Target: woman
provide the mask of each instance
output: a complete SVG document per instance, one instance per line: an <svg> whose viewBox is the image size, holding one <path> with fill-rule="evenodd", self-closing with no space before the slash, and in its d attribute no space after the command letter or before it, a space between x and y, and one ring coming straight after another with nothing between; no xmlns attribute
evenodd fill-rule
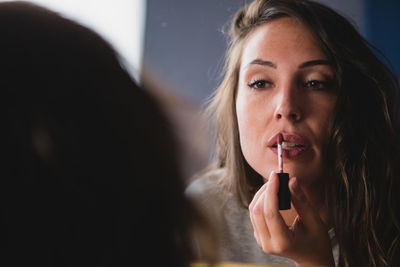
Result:
<svg viewBox="0 0 400 267"><path fill-rule="evenodd" d="M369 45L346 19L324 5L306 0L255 0L238 11L232 22L223 80L210 103L209 110L214 119L217 136L217 159L215 164L202 174L187 190L206 210L215 223L220 234L221 260L263 263L292 264L300 266L339 266L400 266L399 240L400 234L398 198L400 188L397 107L399 85L395 76L374 54L375 49ZM287 211L278 211L278 168L277 143L281 134L286 145L283 150L283 168L290 176L289 186L292 198L292 208Z"/></svg>
<svg viewBox="0 0 400 267"><path fill-rule="evenodd" d="M189 267L192 250L189 236L199 217L188 200L184 195L176 144L171 127L159 105L149 93L137 85L123 67L116 52L106 41L93 31L44 8L24 2L6 2L0 4L0 63L1 115L3 139L2 152L6 156L3 160L0 191L2 220L1 239L3 250L1 261L3 266L175 266ZM157 257L149 257L150 253L156 253Z"/></svg>

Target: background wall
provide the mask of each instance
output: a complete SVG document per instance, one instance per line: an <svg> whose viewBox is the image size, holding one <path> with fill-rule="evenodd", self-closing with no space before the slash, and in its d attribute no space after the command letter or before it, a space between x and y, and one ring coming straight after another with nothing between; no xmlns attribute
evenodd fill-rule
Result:
<svg viewBox="0 0 400 267"><path fill-rule="evenodd" d="M379 49L389 58L398 77L400 74L400 30L400 1L396 0L384 0L380 1L374 0L364 0L365 32L366 38Z"/></svg>
<svg viewBox="0 0 400 267"><path fill-rule="evenodd" d="M243 0L167 0L147 0L147 9L145 38L144 59L160 77L173 86L177 92L196 104L200 104L213 90L219 81L218 74L226 45L225 39L222 33L222 27L239 7L243 4Z"/></svg>

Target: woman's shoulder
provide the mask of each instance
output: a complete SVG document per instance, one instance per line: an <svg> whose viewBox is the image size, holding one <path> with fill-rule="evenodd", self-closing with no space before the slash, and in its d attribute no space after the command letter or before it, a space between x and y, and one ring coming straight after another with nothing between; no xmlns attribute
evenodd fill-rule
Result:
<svg viewBox="0 0 400 267"><path fill-rule="evenodd" d="M205 201L206 200L212 201L217 200L221 200L226 199L228 192L221 182L225 174L225 170L221 168L217 169L211 170L204 173L195 178L195 180L190 183L185 192L189 197L199 200L201 199Z"/></svg>
<svg viewBox="0 0 400 267"><path fill-rule="evenodd" d="M220 169L216 169L210 170L197 176L196 177L189 185L186 190L186 193L190 195L194 195L201 194L212 191L218 190L222 190L221 180L225 172L224 169L218 168Z"/></svg>

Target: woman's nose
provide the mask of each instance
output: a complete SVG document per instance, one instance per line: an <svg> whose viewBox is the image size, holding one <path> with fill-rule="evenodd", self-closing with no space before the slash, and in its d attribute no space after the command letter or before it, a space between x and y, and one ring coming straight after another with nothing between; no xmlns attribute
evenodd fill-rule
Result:
<svg viewBox="0 0 400 267"><path fill-rule="evenodd" d="M275 114L275 119L280 120L285 119L294 122L300 121L302 117L302 111L300 105L300 100L293 90L286 90L282 92L281 92Z"/></svg>

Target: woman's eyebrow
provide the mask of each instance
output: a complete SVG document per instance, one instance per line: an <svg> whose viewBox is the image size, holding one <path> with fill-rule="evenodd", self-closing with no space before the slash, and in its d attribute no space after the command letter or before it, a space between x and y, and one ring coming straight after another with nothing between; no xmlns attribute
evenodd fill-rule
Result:
<svg viewBox="0 0 400 267"><path fill-rule="evenodd" d="M278 66L274 63L273 62L260 59L256 59L252 61L244 67L244 69L249 67L249 66L254 64L259 65L268 66L276 69L277 67Z"/></svg>
<svg viewBox="0 0 400 267"><path fill-rule="evenodd" d="M299 69L305 68L318 65L327 65L331 66L332 64L329 60L321 59L317 59L319 60L314 60L308 61L303 63L298 66ZM244 67L244 69L248 68L251 65L256 64L254 65L259 65L271 67L276 69L277 68L277 64L267 60L257 59L255 59L252 61Z"/></svg>
<svg viewBox="0 0 400 267"><path fill-rule="evenodd" d="M330 61L322 59L318 59L320 60L314 60L308 61L303 63L298 66L299 69L305 68L318 65L327 65L331 66L333 64Z"/></svg>

